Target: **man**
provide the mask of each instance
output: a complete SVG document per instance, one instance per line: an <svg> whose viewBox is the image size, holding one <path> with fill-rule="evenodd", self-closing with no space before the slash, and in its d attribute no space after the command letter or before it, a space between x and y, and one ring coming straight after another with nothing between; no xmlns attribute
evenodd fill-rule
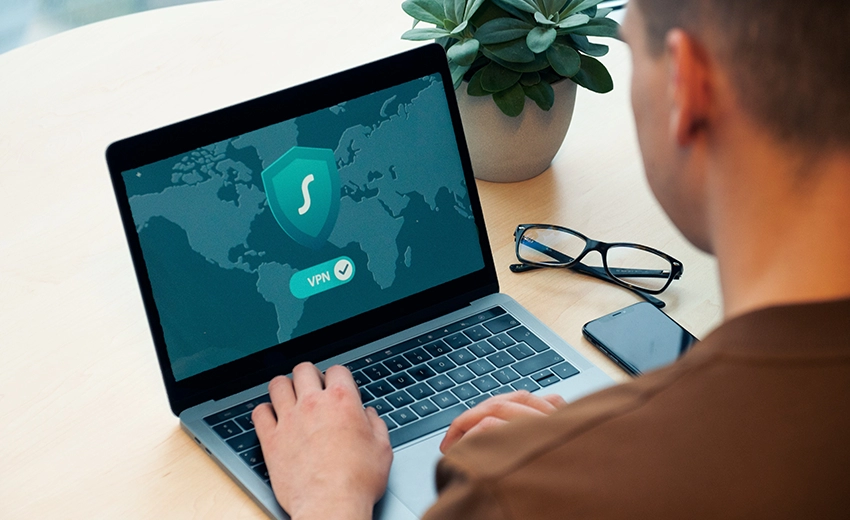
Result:
<svg viewBox="0 0 850 520"><path fill-rule="evenodd" d="M632 98L649 185L673 221L695 245L718 256L726 321L689 354L672 366L568 405L557 399L518 393L492 398L457 418L446 434L437 477L441 496L425 517L431 519L673 517L809 518L846 517L850 498L850 94L850 2L826 0L803 7L793 0L632 0L622 31L633 52ZM366 518L384 490L392 456L385 428L373 410L360 410L355 386L345 368L331 367L323 377L311 364L297 366L291 379L280 377L270 383L271 404L255 409L254 418L277 498L293 518Z"/></svg>

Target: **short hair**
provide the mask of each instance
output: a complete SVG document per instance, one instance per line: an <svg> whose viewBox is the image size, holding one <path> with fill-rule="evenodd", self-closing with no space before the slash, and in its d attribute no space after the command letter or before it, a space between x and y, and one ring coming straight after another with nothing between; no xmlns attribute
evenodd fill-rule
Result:
<svg viewBox="0 0 850 520"><path fill-rule="evenodd" d="M680 28L697 38L715 57L729 74L742 106L750 116L781 140L817 147L850 147L850 16L850 0L819 0L811 3L794 0L637 0L643 15L650 52L657 55L663 51L666 35L672 28Z"/></svg>

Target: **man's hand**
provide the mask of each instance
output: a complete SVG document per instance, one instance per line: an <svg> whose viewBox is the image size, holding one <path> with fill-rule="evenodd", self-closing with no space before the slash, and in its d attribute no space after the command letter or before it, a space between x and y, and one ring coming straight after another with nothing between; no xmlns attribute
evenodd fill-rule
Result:
<svg viewBox="0 0 850 520"><path fill-rule="evenodd" d="M500 426L519 417L551 415L559 408L567 404L560 396L554 394L541 397L535 396L526 391L518 391L491 397L457 417L451 424L440 446L440 450L444 453L463 437L477 434L483 431Z"/></svg>
<svg viewBox="0 0 850 520"><path fill-rule="evenodd" d="M374 505L384 493L393 456L386 426L373 408L362 409L358 390L348 370L340 365L329 368L324 376L311 363L303 363L295 367L292 379L282 376L274 378L269 384L271 403L258 406L252 415L276 498L286 512L296 520L313 518L370 519Z"/></svg>

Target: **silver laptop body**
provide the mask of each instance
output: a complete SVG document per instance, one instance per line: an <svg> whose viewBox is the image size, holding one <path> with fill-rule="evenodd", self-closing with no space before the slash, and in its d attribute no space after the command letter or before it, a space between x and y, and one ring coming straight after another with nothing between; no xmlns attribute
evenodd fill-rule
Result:
<svg viewBox="0 0 850 520"><path fill-rule="evenodd" d="M444 51L431 45L118 142L108 148L107 159L172 410L185 430L272 518L289 518L275 500L250 419L252 408L267 399L267 381L307 359L323 368L342 363L353 371L365 403L376 408L389 427L395 455L386 495L376 507L375 518L419 518L436 498L434 474L440 440L451 419L490 396L518 389L561 394L568 402L611 384L612 380L512 299L499 290Z"/></svg>

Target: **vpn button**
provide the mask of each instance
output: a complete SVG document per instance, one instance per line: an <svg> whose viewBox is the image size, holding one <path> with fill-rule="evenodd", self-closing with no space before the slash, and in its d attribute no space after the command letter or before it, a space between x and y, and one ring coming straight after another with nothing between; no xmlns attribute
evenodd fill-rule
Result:
<svg viewBox="0 0 850 520"><path fill-rule="evenodd" d="M353 262L350 258L343 256L297 272L290 278L290 291L296 298L304 299L349 282L355 274L355 267Z"/></svg>

